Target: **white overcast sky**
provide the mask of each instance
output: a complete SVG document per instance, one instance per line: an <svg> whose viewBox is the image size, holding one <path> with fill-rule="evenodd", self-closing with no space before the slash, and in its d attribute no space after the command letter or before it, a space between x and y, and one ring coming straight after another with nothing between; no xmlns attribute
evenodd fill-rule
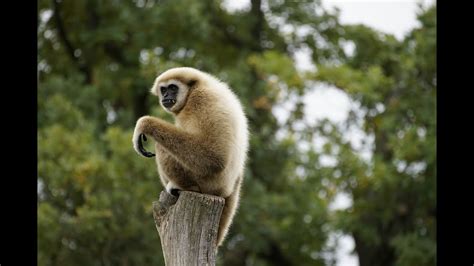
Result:
<svg viewBox="0 0 474 266"><path fill-rule="evenodd" d="M323 0L322 2L324 7L330 9L337 7L340 9L340 22L343 24L365 24L382 32L389 33L395 35L397 39L401 39L413 28L419 26L416 16L418 9L418 4L425 6L430 6L436 2L433 0L375 0L371 1L355 0ZM314 120L322 118L327 118L337 122L344 121L350 108L351 101L344 93L333 88L319 87L313 90L306 96L305 101L307 103L306 114L309 119ZM358 266L357 256L350 254L354 247L354 242L351 236L344 236L340 238L339 248L337 252L338 266ZM224 0L224 6L230 10L247 8L250 4L250 0ZM300 69L307 69L312 67L306 54L303 52L296 54L297 67ZM351 204L351 199L342 194L332 205L333 208L345 208ZM275 115L279 118L278 116L285 116L285 110L276 110Z"/></svg>
<svg viewBox="0 0 474 266"><path fill-rule="evenodd" d="M418 25L416 18L417 7L418 3L428 6L433 4L435 0L375 0L371 1L363 0L323 0L322 3L325 8L330 9L337 7L340 9L340 22L343 24L365 24L382 32L393 34L400 39L412 29ZM330 88L317 88L307 95L307 102L311 102L306 111L307 116L311 119L328 118L335 121L341 121L345 119L349 110L350 100L342 93ZM247 9L250 5L250 0L224 0L224 7L231 10ZM298 69L306 70L311 68L311 64L308 57L303 50L295 55ZM285 116L284 112L277 111L275 114L277 118Z"/></svg>

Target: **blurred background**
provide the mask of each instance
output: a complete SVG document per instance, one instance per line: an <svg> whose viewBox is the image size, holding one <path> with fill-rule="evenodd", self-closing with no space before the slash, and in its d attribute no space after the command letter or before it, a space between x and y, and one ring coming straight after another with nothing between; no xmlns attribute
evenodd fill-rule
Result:
<svg viewBox="0 0 474 266"><path fill-rule="evenodd" d="M143 115L151 114L172 121L149 91L156 76L171 67L191 66L213 74L229 84L242 101L250 123L251 145L240 207L229 235L218 256L218 265L418 265L436 265L436 7L434 1L376 1L242 0L238 1L146 0L38 0L38 265L164 265L159 239L152 216L152 204L162 190L154 160L138 156L132 148L131 139L136 120Z"/></svg>

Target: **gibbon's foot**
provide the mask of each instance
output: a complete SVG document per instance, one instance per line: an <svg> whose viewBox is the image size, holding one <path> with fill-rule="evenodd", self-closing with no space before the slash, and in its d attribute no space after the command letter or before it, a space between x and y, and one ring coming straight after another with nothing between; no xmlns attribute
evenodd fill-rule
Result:
<svg viewBox="0 0 474 266"><path fill-rule="evenodd" d="M166 191L170 194L176 197L179 197L179 194L182 189L179 188L171 182L168 182L167 186L166 184Z"/></svg>
<svg viewBox="0 0 474 266"><path fill-rule="evenodd" d="M171 189L171 193L170 194L176 197L179 197L179 193L181 190L174 188L175 189Z"/></svg>

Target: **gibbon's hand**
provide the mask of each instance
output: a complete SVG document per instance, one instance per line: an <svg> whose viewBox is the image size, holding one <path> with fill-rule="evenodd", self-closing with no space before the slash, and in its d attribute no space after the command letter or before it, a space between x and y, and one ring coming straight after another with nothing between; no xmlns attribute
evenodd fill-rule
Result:
<svg viewBox="0 0 474 266"><path fill-rule="evenodd" d="M135 151L139 154L145 157L153 157L156 155L148 151L147 152L143 146L142 140L146 142L148 140L143 132L143 128L146 122L146 117L141 117L137 122L132 140Z"/></svg>

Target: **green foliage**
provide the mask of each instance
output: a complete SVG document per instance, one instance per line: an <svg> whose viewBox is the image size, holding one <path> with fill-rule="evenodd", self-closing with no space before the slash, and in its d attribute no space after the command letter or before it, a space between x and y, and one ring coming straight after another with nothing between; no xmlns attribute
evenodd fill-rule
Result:
<svg viewBox="0 0 474 266"><path fill-rule="evenodd" d="M374 137L372 160L362 166L362 171L354 176L355 165L346 159L352 156L353 149L341 149L337 156L340 160L338 170L342 171L342 182L338 185L352 195L354 203L349 210L339 213L340 220L338 227L354 236L356 243L356 250L362 265L435 265L436 249L436 107L435 103L436 95L436 7L432 7L420 14L421 27L414 30L401 42L363 26L350 26L346 37L351 37L356 46L353 57L345 64L340 66L321 66L315 76L320 81L334 85L344 90L367 112L364 121L364 132ZM348 182L355 182L353 187L344 186ZM349 125L357 122L348 120ZM338 143L337 139L333 138L333 142Z"/></svg>
<svg viewBox="0 0 474 266"><path fill-rule="evenodd" d="M436 137L435 108L436 86L436 7L420 11L421 27L413 30L402 42L364 26L343 26L338 21L338 14L323 10L319 1L269 1L266 8L259 6L260 1L251 1L251 9L231 13L223 8L220 1L53 1L39 0L38 47L39 51L38 130L38 265L163 265L160 243L151 214L151 204L162 189L153 160L146 160L136 155L131 144L132 133L137 117L148 114L171 120L148 90L158 73L175 66L192 66L214 74L230 84L243 103L250 122L251 145L240 207L227 241L219 254L219 265L334 265L334 248L328 241L330 233L341 230L354 237L361 265L434 265L436 253ZM315 81L333 85L347 93L363 112L361 129L374 140L371 160L363 159L356 148L344 138L345 128L326 121L310 123L305 120L303 99ZM292 55L297 48L308 48L318 71L305 73L297 71ZM338 193L347 193L353 200L353 206L345 210L331 211L329 205ZM289 109L289 121L279 122L274 115L276 107L291 100L295 105ZM282 30L285 24L308 29L299 34ZM356 48L353 55L344 54L344 42L353 42ZM335 165L328 166L321 163L322 156L337 158ZM357 126L358 119L351 115L344 126ZM313 142L316 137L327 141L321 150Z"/></svg>

